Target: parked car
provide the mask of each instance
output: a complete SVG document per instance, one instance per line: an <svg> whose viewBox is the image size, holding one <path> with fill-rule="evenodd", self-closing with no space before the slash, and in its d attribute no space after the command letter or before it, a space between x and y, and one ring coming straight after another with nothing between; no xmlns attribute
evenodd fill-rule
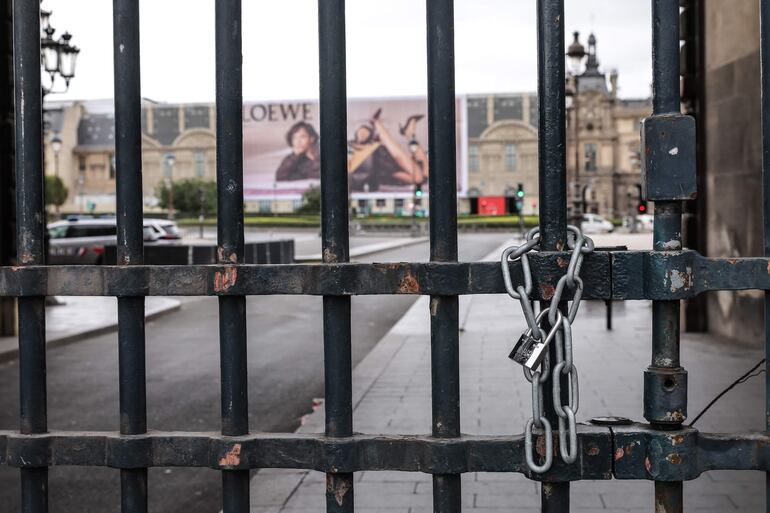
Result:
<svg viewBox="0 0 770 513"><path fill-rule="evenodd" d="M100 264L104 263L105 246L117 245L117 223L115 218L92 218L84 216L74 216L64 220L48 224L49 246L49 263L54 265L77 264ZM175 241L181 238L176 222L162 219L145 219L143 223L143 237L145 244L154 244L170 241Z"/></svg>
<svg viewBox="0 0 770 513"><path fill-rule="evenodd" d="M583 233L589 234L608 233L614 230L613 224L598 214L587 213L582 216L580 223L580 228Z"/></svg>

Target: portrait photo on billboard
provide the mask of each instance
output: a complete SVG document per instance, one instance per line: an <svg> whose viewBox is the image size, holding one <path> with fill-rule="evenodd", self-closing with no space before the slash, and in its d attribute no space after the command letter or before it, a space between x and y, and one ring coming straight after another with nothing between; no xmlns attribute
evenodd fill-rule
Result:
<svg viewBox="0 0 770 513"><path fill-rule="evenodd" d="M348 124L347 166L349 187L353 195L373 193L384 196L410 194L418 184L427 192L430 169L427 152L428 126L426 113L427 105L424 98L410 99L351 99L348 104ZM317 102L280 102L244 104L244 191L247 198L284 197L298 197L310 188L320 185L321 164L320 158L319 110ZM458 148L458 190L461 190L460 154L461 128L458 102L457 144Z"/></svg>

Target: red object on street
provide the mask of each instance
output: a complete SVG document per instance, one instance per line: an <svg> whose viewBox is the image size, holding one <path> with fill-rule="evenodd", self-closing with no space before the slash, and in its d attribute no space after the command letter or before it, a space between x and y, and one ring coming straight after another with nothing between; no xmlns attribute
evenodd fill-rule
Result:
<svg viewBox="0 0 770 513"><path fill-rule="evenodd" d="M505 204L505 197L501 196L486 196L478 198L478 215L503 215L506 213Z"/></svg>

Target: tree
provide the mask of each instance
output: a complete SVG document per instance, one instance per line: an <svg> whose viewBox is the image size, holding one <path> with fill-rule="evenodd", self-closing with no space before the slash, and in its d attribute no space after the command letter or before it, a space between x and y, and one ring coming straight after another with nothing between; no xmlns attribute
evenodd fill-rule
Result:
<svg viewBox="0 0 770 513"><path fill-rule="evenodd" d="M173 198L173 207L180 217L197 217L200 212L201 207L199 191L203 190L204 208L204 214L207 216L212 215L216 212L217 198L216 183L211 181L206 181L199 179L186 179L173 182L172 186ZM167 209L169 197L168 190L165 182L161 182L156 189L156 194L161 208Z"/></svg>
<svg viewBox="0 0 770 513"><path fill-rule="evenodd" d="M297 210L301 213L314 214L320 214L321 210L321 192L319 187L312 186L302 195L302 206Z"/></svg>
<svg viewBox="0 0 770 513"><path fill-rule="evenodd" d="M59 176L45 175L45 202L46 206L51 205L55 206L56 213L58 213L60 206L64 204L68 196L68 190Z"/></svg>

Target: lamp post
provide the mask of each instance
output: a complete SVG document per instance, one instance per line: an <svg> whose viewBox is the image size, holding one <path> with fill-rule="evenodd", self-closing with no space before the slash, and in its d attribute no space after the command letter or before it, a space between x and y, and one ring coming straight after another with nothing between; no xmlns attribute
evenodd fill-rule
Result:
<svg viewBox="0 0 770 513"><path fill-rule="evenodd" d="M418 186L416 177L416 173L418 164L416 156L416 152L420 148L415 136L412 137L408 144L412 159L412 179L413 183L412 214L412 224L411 228L412 236L418 236L418 228L416 216L417 201L420 196L418 193Z"/></svg>
<svg viewBox="0 0 770 513"><path fill-rule="evenodd" d="M54 176L58 183L59 177L59 154L61 150L62 144L62 140L57 131L52 137L50 141L51 146L54 156ZM60 215L60 207L57 202L55 206L55 212L57 219Z"/></svg>
<svg viewBox="0 0 770 513"><path fill-rule="evenodd" d="M175 215L173 199L173 169L175 161L175 157L171 152L165 156L166 168L165 182L167 193L167 200L168 218L171 220L175 219Z"/></svg>
<svg viewBox="0 0 770 513"><path fill-rule="evenodd" d="M582 73L582 63L587 54L585 47L579 42L579 31L573 33L573 41L569 46L566 54L568 58L570 66L569 74L572 82L572 87L567 89L566 94L568 103L567 108L573 112L574 116L574 132L575 166L573 174L570 181L571 195L573 199L573 215L577 217L578 215L583 213L584 208L584 204L579 195L580 182L579 178L580 168L580 144L579 140L580 136L579 111L579 77Z"/></svg>

